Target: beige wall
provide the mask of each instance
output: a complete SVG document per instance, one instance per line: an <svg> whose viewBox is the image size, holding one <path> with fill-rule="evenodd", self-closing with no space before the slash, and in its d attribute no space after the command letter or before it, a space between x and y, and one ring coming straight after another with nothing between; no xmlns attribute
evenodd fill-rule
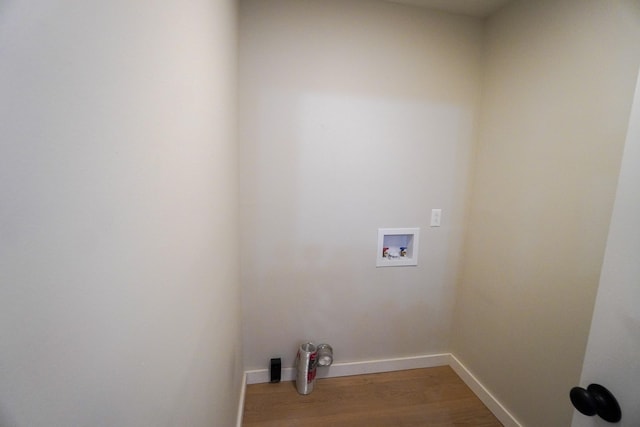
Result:
<svg viewBox="0 0 640 427"><path fill-rule="evenodd" d="M240 14L240 90L242 258L245 364L246 369L266 368L270 357L281 356L285 367L292 366L297 344L307 339L333 344L337 362L377 359L442 352L449 350L449 332L462 232L462 226L479 84L481 21L381 2L351 1L242 0ZM378 227L421 227L419 266L375 269ZM443 208L443 227L430 229L428 225L431 208Z"/></svg>
<svg viewBox="0 0 640 427"><path fill-rule="evenodd" d="M3 427L76 426L234 426L241 376L237 242L237 204L235 126L235 7L232 1L83 2L79 1L31 2L17 0L0 5L0 345L0 423Z"/></svg>
<svg viewBox="0 0 640 427"><path fill-rule="evenodd" d="M488 21L479 142L461 282L456 303L452 350L499 400L527 426L569 426L572 412L567 395L569 389L578 383L597 288L640 54L640 12L637 2L589 1L549 1L515 2Z"/></svg>

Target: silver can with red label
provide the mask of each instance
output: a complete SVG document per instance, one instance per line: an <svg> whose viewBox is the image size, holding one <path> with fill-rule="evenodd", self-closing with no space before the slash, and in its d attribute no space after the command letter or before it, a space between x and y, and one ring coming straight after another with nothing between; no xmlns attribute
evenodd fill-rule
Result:
<svg viewBox="0 0 640 427"><path fill-rule="evenodd" d="M296 386L298 393L305 395L311 393L315 384L317 361L317 346L310 342L308 342L301 345L298 350L296 358Z"/></svg>

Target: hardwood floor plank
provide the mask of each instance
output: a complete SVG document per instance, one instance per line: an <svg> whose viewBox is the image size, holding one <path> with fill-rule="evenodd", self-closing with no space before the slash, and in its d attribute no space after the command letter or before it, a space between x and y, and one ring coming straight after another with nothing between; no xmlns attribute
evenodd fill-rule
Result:
<svg viewBox="0 0 640 427"><path fill-rule="evenodd" d="M243 427L321 427L333 426L364 427L387 427L391 426L406 427L431 426L440 427L455 426L497 427L502 425L453 371L449 366L317 380L313 393L304 396L297 393L294 382L256 384L247 386Z"/></svg>

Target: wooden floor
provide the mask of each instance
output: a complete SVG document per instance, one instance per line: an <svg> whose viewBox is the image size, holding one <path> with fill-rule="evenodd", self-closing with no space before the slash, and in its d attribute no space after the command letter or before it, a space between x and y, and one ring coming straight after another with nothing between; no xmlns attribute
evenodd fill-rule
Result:
<svg viewBox="0 0 640 427"><path fill-rule="evenodd" d="M503 426L462 381L449 366L316 380L313 392L307 395L298 395L294 382L271 383L248 385L246 390L243 427L328 427L332 426L365 427L470 426Z"/></svg>

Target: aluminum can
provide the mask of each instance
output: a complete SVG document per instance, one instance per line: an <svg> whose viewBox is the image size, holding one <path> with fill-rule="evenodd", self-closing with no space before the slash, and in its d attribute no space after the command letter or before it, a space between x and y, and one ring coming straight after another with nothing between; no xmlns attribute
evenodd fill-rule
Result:
<svg viewBox="0 0 640 427"><path fill-rule="evenodd" d="M333 351L332 347L328 344L319 344L317 347L317 366L323 367L330 366L333 361Z"/></svg>
<svg viewBox="0 0 640 427"><path fill-rule="evenodd" d="M301 345L298 350L296 358L296 388L299 394L305 395L312 392L315 384L317 360L317 348L312 342L308 342Z"/></svg>

